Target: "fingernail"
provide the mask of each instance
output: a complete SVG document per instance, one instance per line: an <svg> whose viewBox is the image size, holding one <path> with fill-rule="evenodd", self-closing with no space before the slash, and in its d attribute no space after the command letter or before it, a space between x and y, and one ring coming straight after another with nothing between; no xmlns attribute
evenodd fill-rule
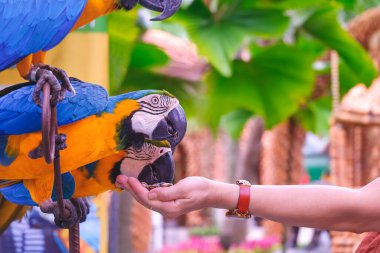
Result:
<svg viewBox="0 0 380 253"><path fill-rule="evenodd" d="M125 185L127 183L128 179L129 178L123 175L118 175L120 176L117 176L115 184L116 183L117 183L121 185Z"/></svg>
<svg viewBox="0 0 380 253"><path fill-rule="evenodd" d="M149 200L156 200L157 198L157 193L155 192L150 192L148 195Z"/></svg>

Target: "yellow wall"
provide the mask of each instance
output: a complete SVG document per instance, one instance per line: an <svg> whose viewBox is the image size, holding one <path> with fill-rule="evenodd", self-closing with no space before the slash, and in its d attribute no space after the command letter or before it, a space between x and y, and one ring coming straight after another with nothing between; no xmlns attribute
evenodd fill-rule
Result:
<svg viewBox="0 0 380 253"><path fill-rule="evenodd" d="M47 55L47 59L46 63L56 67L59 67L65 70L69 76L72 76L87 82L98 84L108 88L108 64L109 60L108 53L108 37L107 33L83 32L74 32L76 33L71 33L55 48L49 51ZM18 74L17 70L14 68L0 72L0 84L8 85L23 82L25 81Z"/></svg>

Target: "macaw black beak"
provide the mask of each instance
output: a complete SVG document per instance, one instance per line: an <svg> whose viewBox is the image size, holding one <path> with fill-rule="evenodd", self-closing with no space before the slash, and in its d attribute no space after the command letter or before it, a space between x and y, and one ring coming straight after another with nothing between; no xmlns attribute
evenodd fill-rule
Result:
<svg viewBox="0 0 380 253"><path fill-rule="evenodd" d="M150 20L152 21L158 21L166 19L170 17L176 13L179 8L181 4L182 0L139 0L138 2L143 6L148 9L161 12L161 14L154 18Z"/></svg>
<svg viewBox="0 0 380 253"><path fill-rule="evenodd" d="M151 164L146 165L143 169L138 176L138 180L141 182L144 182L150 185L157 183L165 182L166 183L172 183L174 176L174 160L171 152L167 152L167 153L163 155L157 159Z"/></svg>
<svg viewBox="0 0 380 253"><path fill-rule="evenodd" d="M168 116L161 120L157 125L152 134L152 140L168 140L173 150L177 144L182 140L186 132L187 126L187 122L185 113L182 107L179 105L173 109L169 112Z"/></svg>
<svg viewBox="0 0 380 253"><path fill-rule="evenodd" d="M182 0L120 0L120 3L122 7L128 10L132 9L135 5L137 3L138 3L142 6L150 10L161 12L159 16L152 19L150 20L154 21L158 21L163 20L170 17L170 16L174 15L179 8L181 4Z"/></svg>

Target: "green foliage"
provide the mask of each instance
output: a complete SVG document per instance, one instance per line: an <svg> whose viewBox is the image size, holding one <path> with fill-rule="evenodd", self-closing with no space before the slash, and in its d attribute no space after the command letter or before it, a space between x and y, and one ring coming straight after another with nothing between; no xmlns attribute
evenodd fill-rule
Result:
<svg viewBox="0 0 380 253"><path fill-rule="evenodd" d="M143 69L148 69L148 70L153 67L156 67L164 65L169 62L169 57L161 50L155 46L149 44L141 43L136 43L131 53L130 60L130 66L134 68ZM144 55L144 57L140 56Z"/></svg>
<svg viewBox="0 0 380 253"><path fill-rule="evenodd" d="M316 100L310 101L307 105L297 112L296 118L306 130L316 133L320 135L324 135L328 134L329 126L329 121L331 113L331 109L332 105L331 97L323 97Z"/></svg>
<svg viewBox="0 0 380 253"><path fill-rule="evenodd" d="M249 36L258 35L264 36L279 37L284 33L289 23L289 18L284 15L283 11L275 9L254 9L238 8L243 5L241 1L226 3L213 12L200 0L195 0L191 6L177 14L174 20L180 23L184 26L192 41L197 45L200 55L205 56L214 67L223 75L228 77L232 75L231 64L245 39Z"/></svg>
<svg viewBox="0 0 380 253"><path fill-rule="evenodd" d="M311 66L314 60L314 55L300 49L294 46L287 46L282 44L278 44L264 49L254 57L251 61L247 63L240 61L235 61L233 76L229 78L223 76L214 71L209 77L207 81L210 85L209 94L210 100L208 117L212 126L216 126L220 116L237 108L243 108L263 117L268 128L286 119L296 112L301 104L305 103L312 90L314 82L314 72Z"/></svg>
<svg viewBox="0 0 380 253"><path fill-rule="evenodd" d="M264 1L261 0L257 1L246 1L245 5L249 7L272 8L276 8L284 10L292 10L290 11L299 10L303 10L312 8L316 8L329 5L330 6L345 7L350 8L348 7L352 6L349 2L353 1L356 2L356 0L316 0L312 1L292 0L266 0Z"/></svg>
<svg viewBox="0 0 380 253"><path fill-rule="evenodd" d="M159 89L168 91L177 97L180 101L186 113L187 117L197 117L204 103L203 85L199 83L193 83L176 78L168 76L161 74L153 69L148 71L130 67L129 72L123 82L120 89L124 92L141 89Z"/></svg>
<svg viewBox="0 0 380 253"><path fill-rule="evenodd" d="M233 111L229 113L228 113L221 117L220 124L230 135L234 140L238 140L244 127L246 123L253 115L252 111L251 111L244 109L237 109Z"/></svg>
<svg viewBox="0 0 380 253"><path fill-rule="evenodd" d="M135 89L167 89L179 98L184 107L188 117L208 124L215 129L219 126L226 128L234 138L238 137L247 119L253 115L262 116L267 127L271 127L293 116L307 129L320 133L326 132L331 106L329 97L314 100L309 98L314 86L316 73L315 62L330 50L336 50L340 56L340 77L342 94L359 82L370 84L377 73L369 56L361 47L342 27L337 20L342 10L354 12L362 5L361 0L318 0L314 1L292 0L216 0L207 5L201 0L194 0L167 21L153 24L153 26L192 41L197 47L200 55L206 58L211 66L210 70L202 81L193 83L161 74L159 68L165 66L169 59L160 49L139 42L139 35L142 31L132 24L136 23L137 16L135 12L113 14L109 19L111 74L111 92L118 92ZM241 60L241 51L249 48L250 59ZM327 63L325 68L317 71L329 71Z"/></svg>
<svg viewBox="0 0 380 253"><path fill-rule="evenodd" d="M357 15L360 14L370 8L373 8L379 5L380 5L380 1L378 0L340 0L345 3L344 4L345 9L344 16L346 20L349 20L353 18Z"/></svg>
<svg viewBox="0 0 380 253"><path fill-rule="evenodd" d="M213 227L213 226L211 227L194 227L189 230L189 234L193 236L206 236L219 235L220 232L219 231L217 227Z"/></svg>
<svg viewBox="0 0 380 253"><path fill-rule="evenodd" d="M109 67L110 79L110 93L118 93L120 90L122 81L127 74L131 53L132 50L137 40L140 30L136 25L137 21L137 11L131 11L127 13L123 11L119 11L113 13L109 15L108 20L109 45L110 63Z"/></svg>
<svg viewBox="0 0 380 253"><path fill-rule="evenodd" d="M347 32L343 30L337 19L337 10L328 6L317 10L315 12L303 25L304 29L316 38L324 43L329 47L337 51L339 55L345 62L345 63L355 78L356 83L360 81L365 83L367 85L371 84L373 79L377 76L377 72L368 54Z"/></svg>

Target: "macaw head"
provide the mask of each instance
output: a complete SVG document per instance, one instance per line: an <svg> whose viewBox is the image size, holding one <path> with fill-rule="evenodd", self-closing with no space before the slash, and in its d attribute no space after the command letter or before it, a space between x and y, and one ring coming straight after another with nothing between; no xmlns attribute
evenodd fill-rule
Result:
<svg viewBox="0 0 380 253"><path fill-rule="evenodd" d="M162 182L171 183L173 179L174 175L174 162L170 145L167 141L146 141L139 150L132 147L128 148L126 151L127 154L119 164L120 171L117 173L120 174L135 177L140 181L149 184L149 185Z"/></svg>
<svg viewBox="0 0 380 253"><path fill-rule="evenodd" d="M119 5L123 8L127 10L131 10L138 3L142 6L150 10L156 11L162 13L157 17L150 20L155 21L163 20L175 14L176 12L179 8L181 4L182 0L119 0Z"/></svg>
<svg viewBox="0 0 380 253"><path fill-rule="evenodd" d="M170 144L173 150L183 138L186 132L187 126L187 122L185 112L179 103L178 99L166 91L146 90L127 94L130 96L134 96L139 106L139 108L123 121L119 130L120 140L125 140L124 147L127 148L132 145L134 148L139 149L146 139L160 141L167 140Z"/></svg>

